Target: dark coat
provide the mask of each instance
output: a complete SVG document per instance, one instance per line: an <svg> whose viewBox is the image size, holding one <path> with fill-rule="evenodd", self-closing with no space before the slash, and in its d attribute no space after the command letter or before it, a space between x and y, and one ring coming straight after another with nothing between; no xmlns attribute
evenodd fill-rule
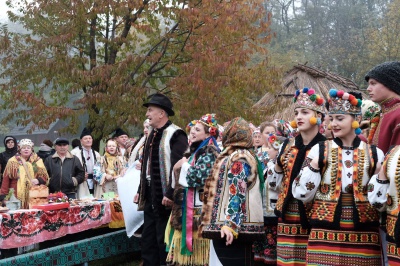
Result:
<svg viewBox="0 0 400 266"><path fill-rule="evenodd" d="M45 161L45 166L49 175L50 179L49 186L49 192L52 193L60 191L64 193L64 194L75 193L78 185L84 181L85 176L85 172L80 161L77 157L73 155L68 152L64 160L62 162L57 152L52 156L47 157Z"/></svg>
<svg viewBox="0 0 400 266"><path fill-rule="evenodd" d="M1 153L0 154L0 163L1 173L2 175L9 159L14 156L17 152L18 147L17 146L17 141L15 137L11 136L5 136L4 140L3 142L5 147L5 151ZM13 138L15 146L11 149L7 148L6 142L5 140L10 137Z"/></svg>

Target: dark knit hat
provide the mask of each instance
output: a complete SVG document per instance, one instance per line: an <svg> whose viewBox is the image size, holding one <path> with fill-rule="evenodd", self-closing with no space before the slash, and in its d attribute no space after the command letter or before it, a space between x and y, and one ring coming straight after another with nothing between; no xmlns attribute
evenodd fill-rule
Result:
<svg viewBox="0 0 400 266"><path fill-rule="evenodd" d="M370 78L372 78L376 80L392 91L399 95L400 95L400 61L394 61L390 62L386 62L376 66L373 68L366 74L365 79L368 82Z"/></svg>
<svg viewBox="0 0 400 266"><path fill-rule="evenodd" d="M85 127L82 132L80 136L80 140L81 139L86 136L88 135L91 136L91 131Z"/></svg>
<svg viewBox="0 0 400 266"><path fill-rule="evenodd" d="M129 136L128 133L127 133L123 130L121 128L117 128L113 136L113 138L119 137L120 136L125 135Z"/></svg>
<svg viewBox="0 0 400 266"><path fill-rule="evenodd" d="M51 140L47 139L43 140L42 144L43 143L50 147L53 147L53 142Z"/></svg>
<svg viewBox="0 0 400 266"><path fill-rule="evenodd" d="M163 94L159 93L156 93L152 95L151 94L149 102L143 104L144 107L148 107L150 105L154 105L159 107L165 111L166 111L169 116L174 116L173 105L171 101L168 97Z"/></svg>

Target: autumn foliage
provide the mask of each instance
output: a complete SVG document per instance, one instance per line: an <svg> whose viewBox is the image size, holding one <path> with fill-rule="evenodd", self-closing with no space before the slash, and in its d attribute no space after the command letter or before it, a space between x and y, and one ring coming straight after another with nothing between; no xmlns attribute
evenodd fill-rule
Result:
<svg viewBox="0 0 400 266"><path fill-rule="evenodd" d="M222 121L241 115L250 120L260 120L260 114L250 108L268 89L279 86L279 70L268 65L266 46L272 36L269 31L270 15L265 9L263 0L236 1L199 0L195 1L105 0L59 0L55 1L40 0L36 1L7 1L8 5L18 9L19 13L8 12L10 20L19 23L26 29L26 33L12 33L5 27L1 28L0 52L2 57L1 86L2 107L10 112L4 122L11 121L26 125L32 120L36 127L45 128L57 118L69 120L69 131L76 131L80 123L79 118L87 112L89 119L86 126L92 129L95 139L99 140L112 132L116 127L140 124L144 119L145 109L142 105L147 96L157 90L167 94L173 99L176 115L175 121L182 126L205 113L216 112Z"/></svg>

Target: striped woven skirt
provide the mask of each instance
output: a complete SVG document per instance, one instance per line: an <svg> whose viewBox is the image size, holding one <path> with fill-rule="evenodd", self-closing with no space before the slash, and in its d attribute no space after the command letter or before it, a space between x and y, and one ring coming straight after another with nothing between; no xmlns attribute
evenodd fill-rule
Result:
<svg viewBox="0 0 400 266"><path fill-rule="evenodd" d="M342 193L342 209L340 221L340 226L341 230L333 230L318 228L312 228L310 233L307 250L307 265L346 265L369 266L382 265L381 254L381 242L378 228L370 228L370 230L361 231L354 229L353 214L353 195Z"/></svg>
<svg viewBox="0 0 400 266"><path fill-rule="evenodd" d="M388 261L388 262L390 266L394 265L395 266L400 266L400 248L396 247L396 244L392 242L388 241L387 251Z"/></svg>
<svg viewBox="0 0 400 266"><path fill-rule="evenodd" d="M277 265L288 265L295 266L306 265L306 252L308 240L308 230L301 227L300 220L300 216L298 208L297 201L293 200L289 203L287 211L285 215L285 223L281 219L278 223L277 238Z"/></svg>

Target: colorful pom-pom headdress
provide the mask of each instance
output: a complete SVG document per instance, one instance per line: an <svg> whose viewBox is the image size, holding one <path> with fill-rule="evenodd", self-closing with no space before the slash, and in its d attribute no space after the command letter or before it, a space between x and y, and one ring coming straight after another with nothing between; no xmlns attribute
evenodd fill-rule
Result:
<svg viewBox="0 0 400 266"><path fill-rule="evenodd" d="M357 116L362 114L361 113L362 100L358 99L353 95L348 93L341 90L331 89L329 92L329 97L330 97L328 101L329 105L329 114L348 114ZM357 135L363 133L359 127L358 121L352 121L352 127Z"/></svg>
<svg viewBox="0 0 400 266"><path fill-rule="evenodd" d="M206 114L204 115L197 121L208 127L208 133L210 133L210 135L216 137L218 126L217 119L215 114Z"/></svg>
<svg viewBox="0 0 400 266"><path fill-rule="evenodd" d="M329 114L343 114L360 115L361 113L362 100L361 99L357 99L354 95L348 93L341 90L332 89L328 92L330 97L328 101L329 103Z"/></svg>
<svg viewBox="0 0 400 266"><path fill-rule="evenodd" d="M192 121L188 123L185 129L187 134L189 134L191 129L198 121L199 120L192 120Z"/></svg>
<svg viewBox="0 0 400 266"><path fill-rule="evenodd" d="M324 101L323 97L316 93L314 89L310 88L304 88L301 90L296 90L293 100L295 104L295 109L298 108L305 108L313 110L321 113L325 113L324 102Z"/></svg>

